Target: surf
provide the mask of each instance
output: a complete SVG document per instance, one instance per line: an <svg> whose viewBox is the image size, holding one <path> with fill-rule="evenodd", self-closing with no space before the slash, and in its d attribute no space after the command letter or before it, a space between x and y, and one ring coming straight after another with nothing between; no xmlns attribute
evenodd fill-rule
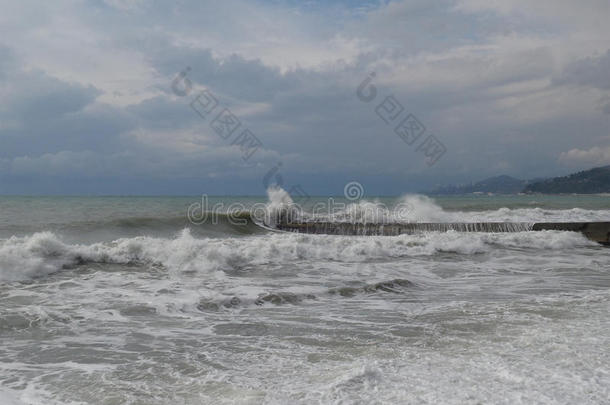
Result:
<svg viewBox="0 0 610 405"><path fill-rule="evenodd" d="M454 213L446 212L431 199L425 196L405 196L391 210L378 202L361 201L347 206L338 212L331 212L330 207L326 215L303 213L300 207L296 206L284 190L273 188L268 191L269 199L269 209L266 216L261 221L265 227L283 231L313 234L376 236L393 236L426 232L478 232L495 233L540 231L549 230L571 232L578 232L593 241L605 245L610 245L610 222L603 221L593 222L474 222L456 222L455 219L468 217L458 212ZM438 222L427 222L431 219ZM507 212L501 208L500 212Z"/></svg>

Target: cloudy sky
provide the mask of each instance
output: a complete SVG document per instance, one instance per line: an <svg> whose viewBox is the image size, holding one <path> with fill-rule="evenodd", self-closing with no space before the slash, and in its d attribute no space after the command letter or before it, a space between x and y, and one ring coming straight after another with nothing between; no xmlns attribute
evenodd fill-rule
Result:
<svg viewBox="0 0 610 405"><path fill-rule="evenodd" d="M345 182L360 181L368 194L397 194L502 174L525 178L561 175L610 162L610 2L606 0L440 0L375 1L371 0L291 0L155 1L151 0L1 1L0 34L0 194L263 194L265 183L280 182L287 189L297 186L309 194L342 194ZM411 145L393 131L411 113L426 129ZM428 139L439 141L446 152L432 166L423 146ZM359 98L356 89L373 71L375 76ZM238 125L217 126L228 118L240 121ZM201 116L190 106L199 100Z"/></svg>

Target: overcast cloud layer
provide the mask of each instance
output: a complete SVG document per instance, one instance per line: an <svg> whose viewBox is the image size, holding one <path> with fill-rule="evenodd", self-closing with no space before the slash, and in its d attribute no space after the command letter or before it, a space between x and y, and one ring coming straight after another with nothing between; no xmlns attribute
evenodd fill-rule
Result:
<svg viewBox="0 0 610 405"><path fill-rule="evenodd" d="M506 173L522 179L557 175L610 163L610 7L608 0L555 0L355 1L237 0L209 1L187 0L168 2L146 0L64 1L1 1L0 28L0 193L39 194L262 194L270 178L288 188L298 185L309 194L342 194L345 182L360 181L368 194L397 194ZM374 110L390 94L426 126L426 135L434 134L448 150L435 165L429 166L423 153L399 138ZM192 99L205 88L219 100L219 111L227 106L263 145L245 162L243 149L218 136L210 126L213 115L204 120L188 106ZM377 97L367 104L356 96L356 88L373 71ZM171 89L173 79L187 67L192 90L183 96Z"/></svg>

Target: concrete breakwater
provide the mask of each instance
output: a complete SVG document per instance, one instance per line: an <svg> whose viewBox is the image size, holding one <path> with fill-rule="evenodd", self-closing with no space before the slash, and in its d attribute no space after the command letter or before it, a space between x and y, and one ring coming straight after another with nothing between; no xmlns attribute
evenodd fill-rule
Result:
<svg viewBox="0 0 610 405"><path fill-rule="evenodd" d="M530 223L516 222L512 223L508 222L451 223L362 223L340 222L322 222L312 221L310 222L289 222L276 224L276 229L286 231L315 234L348 235L380 235L393 236L403 234L411 234L421 232L445 232L449 231L466 232L511 232L532 231L553 230L579 232L588 238L604 245L610 245L610 222Z"/></svg>
<svg viewBox="0 0 610 405"><path fill-rule="evenodd" d="M572 222L568 223L535 223L532 228L533 231L548 230L554 230L580 232L588 238L604 245L609 246L610 244L610 222Z"/></svg>

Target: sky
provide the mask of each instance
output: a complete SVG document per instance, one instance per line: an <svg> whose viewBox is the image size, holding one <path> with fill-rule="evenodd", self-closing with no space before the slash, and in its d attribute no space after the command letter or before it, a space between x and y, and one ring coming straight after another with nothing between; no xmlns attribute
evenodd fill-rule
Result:
<svg viewBox="0 0 610 405"><path fill-rule="evenodd" d="M610 2L606 0L440 0L332 0L234 0L212 1L100 0L0 1L0 194L187 195L261 195L271 183L307 195L341 195L347 182L359 182L367 195L396 195L505 174L524 179L557 176L610 163Z"/></svg>

